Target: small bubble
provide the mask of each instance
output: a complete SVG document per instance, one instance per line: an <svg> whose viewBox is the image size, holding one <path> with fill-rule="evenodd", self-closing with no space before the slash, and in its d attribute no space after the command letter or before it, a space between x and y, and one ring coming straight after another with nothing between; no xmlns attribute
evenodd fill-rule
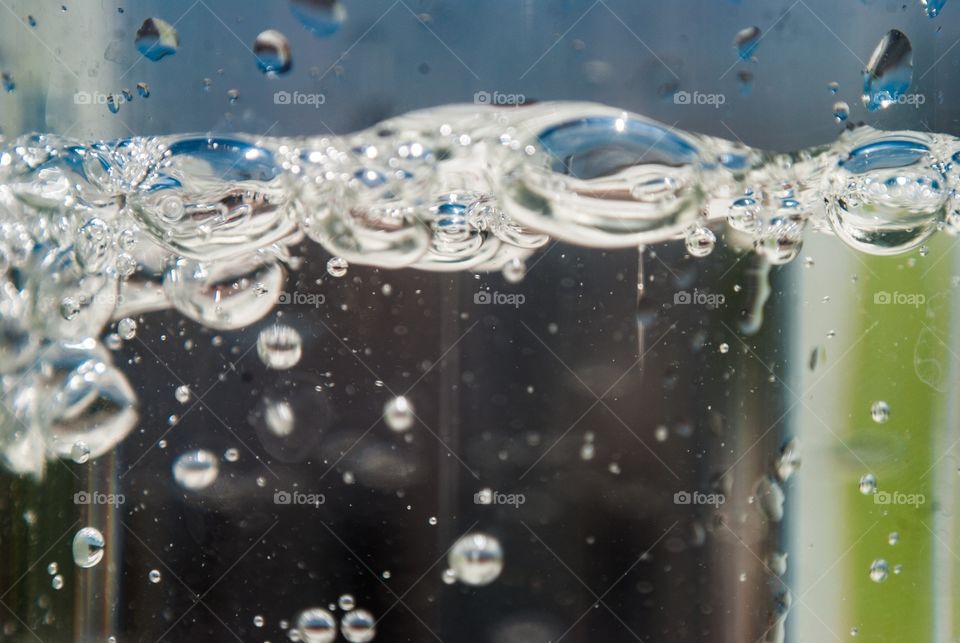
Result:
<svg viewBox="0 0 960 643"><path fill-rule="evenodd" d="M360 609L349 612L343 616L341 623L341 632L344 638L350 643L367 643L373 640L376 635L376 622L372 614L366 610Z"/></svg>
<svg viewBox="0 0 960 643"><path fill-rule="evenodd" d="M238 449L234 448L228 448L224 453L224 459L230 462L237 462L239 459L239 453Z"/></svg>
<svg viewBox="0 0 960 643"><path fill-rule="evenodd" d="M56 574L52 579L51 584L54 590L59 590L63 588L64 584L64 580L62 575Z"/></svg>
<svg viewBox="0 0 960 643"><path fill-rule="evenodd" d="M881 401L875 401L871 406L871 416L874 422L878 423L878 424L887 422L889 420L890 412L890 407L885 401L879 400Z"/></svg>
<svg viewBox="0 0 960 643"><path fill-rule="evenodd" d="M162 579L161 573L158 569L154 569L149 571L148 576L149 582L155 584L159 583Z"/></svg>
<svg viewBox="0 0 960 643"><path fill-rule="evenodd" d="M332 276L338 278L345 276L347 273L349 265L347 261L340 257L333 257L327 261L327 272Z"/></svg>
<svg viewBox="0 0 960 643"><path fill-rule="evenodd" d="M432 526L434 526L438 524L438 522L437 518L432 516L428 519L428 523Z"/></svg>
<svg viewBox="0 0 960 643"><path fill-rule="evenodd" d="M81 440L77 440L71 447L71 459L78 464L84 464L89 460L91 451L87 443Z"/></svg>
<svg viewBox="0 0 960 643"><path fill-rule="evenodd" d="M871 473L867 473L860 478L859 485L860 494L869 495L877 492L877 481L875 476Z"/></svg>
<svg viewBox="0 0 960 643"><path fill-rule="evenodd" d="M344 594L339 597L338 601L338 605L341 610L345 611L349 611L354 609L356 605L354 597L350 594Z"/></svg>
<svg viewBox="0 0 960 643"><path fill-rule="evenodd" d="M176 400L182 404L186 404L190 399L191 395L191 391L189 386L185 384L178 386L175 390L175 396Z"/></svg>
<svg viewBox="0 0 960 643"><path fill-rule="evenodd" d="M262 32L256 37L253 48L253 52L256 58L257 65L263 73L272 75L283 74L290 70L292 65L291 50L288 40L281 32L270 29Z"/></svg>
<svg viewBox="0 0 960 643"><path fill-rule="evenodd" d="M47 567L47 571L49 575L56 575L58 572L58 564L55 562L51 562Z"/></svg>
<svg viewBox="0 0 960 643"><path fill-rule="evenodd" d="M139 82L136 86L137 93L143 98L148 98L150 95L150 89L149 85L145 82Z"/></svg>
<svg viewBox="0 0 960 643"><path fill-rule="evenodd" d="M725 354L729 352L729 345L726 343L722 343L719 345L719 349L720 353Z"/></svg>
<svg viewBox="0 0 960 643"><path fill-rule="evenodd" d="M686 236L685 241L686 250L691 256L699 258L705 257L712 253L715 247L716 241L716 236L709 228L697 225L693 227Z"/></svg>
<svg viewBox="0 0 960 643"><path fill-rule="evenodd" d="M518 258L513 258L504 265L502 269L502 273L504 278L508 283L515 284L520 282L525 278L527 267L524 261Z"/></svg>
<svg viewBox="0 0 960 643"><path fill-rule="evenodd" d="M397 396L386 403L383 413L384 420L390 429L396 432L404 432L411 428L414 422L415 414L413 407L409 400L403 396Z"/></svg>
<svg viewBox="0 0 960 643"><path fill-rule="evenodd" d="M105 543L102 533L94 527L84 527L77 532L73 540L72 548L73 558L76 565L82 568L87 568L95 566L103 558Z"/></svg>
<svg viewBox="0 0 960 643"><path fill-rule="evenodd" d="M888 544L892 546L898 544L900 538L898 532L891 532L888 536Z"/></svg>
<svg viewBox="0 0 960 643"><path fill-rule="evenodd" d="M265 618L261 615L255 615L253 618L253 622L254 626L258 628L262 628L265 623Z"/></svg>
<svg viewBox="0 0 960 643"><path fill-rule="evenodd" d="M125 317L118 322L117 327L117 333L125 340L131 340L136 336L137 326L136 321L129 317Z"/></svg>
<svg viewBox="0 0 960 643"><path fill-rule="evenodd" d="M235 104L238 100L240 96L239 90L235 89L230 89L227 93L228 99L231 104Z"/></svg>
<svg viewBox="0 0 960 643"><path fill-rule="evenodd" d="M888 565L887 560L879 559L872 562L870 569L870 576L871 580L877 583L885 581L888 576Z"/></svg>

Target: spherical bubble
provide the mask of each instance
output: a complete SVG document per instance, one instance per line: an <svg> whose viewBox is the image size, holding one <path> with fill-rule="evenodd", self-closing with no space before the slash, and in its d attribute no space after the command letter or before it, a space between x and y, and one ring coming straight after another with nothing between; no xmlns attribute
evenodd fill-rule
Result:
<svg viewBox="0 0 960 643"><path fill-rule="evenodd" d="M155 584L159 583L162 579L161 572L156 569L152 569L148 574L148 579L151 583Z"/></svg>
<svg viewBox="0 0 960 643"><path fill-rule="evenodd" d="M884 423L889 420L890 412L890 407L885 401L881 400L872 403L871 408L871 416L874 422L879 423Z"/></svg>
<svg viewBox="0 0 960 643"><path fill-rule="evenodd" d="M84 527L78 531L74 538L72 547L73 559L76 565L82 568L89 568L98 564L103 559L105 543L102 533L94 527Z"/></svg>
<svg viewBox="0 0 960 643"><path fill-rule="evenodd" d="M478 532L465 535L458 540L448 554L448 563L459 581L466 584L477 586L486 585L494 581L500 574L503 568L503 553L500 543L495 537Z"/></svg>
<svg viewBox="0 0 960 643"><path fill-rule="evenodd" d="M880 559L873 561L870 568L870 579L878 583L885 581L887 579L888 575L889 566L886 560Z"/></svg>
<svg viewBox="0 0 960 643"><path fill-rule="evenodd" d="M333 257L327 261L327 272L332 276L338 278L342 277L346 275L349 267L348 262L344 259L340 257Z"/></svg>
<svg viewBox="0 0 960 643"><path fill-rule="evenodd" d="M71 458L75 463L82 464L88 461L90 457L90 447L83 441L78 439L71 448Z"/></svg>
<svg viewBox="0 0 960 643"><path fill-rule="evenodd" d="M503 266L502 271L505 280L509 283L515 284L521 282L525 277L527 268L526 264L522 259L514 257Z"/></svg>
<svg viewBox="0 0 960 643"><path fill-rule="evenodd" d="M259 70L267 74L283 74L290 70L292 65L291 50L288 40L281 32L272 29L261 32L255 39L253 50Z"/></svg>
<svg viewBox="0 0 960 643"><path fill-rule="evenodd" d="M207 450L199 449L185 453L178 457L173 466L174 480L184 488L192 491L196 491L206 488L217 479L219 471L218 460L214 454Z"/></svg>
<svg viewBox="0 0 960 643"><path fill-rule="evenodd" d="M276 324L265 328L259 333L257 343L257 353L263 363L269 368L276 370L284 370L295 366L300 360L302 353L302 338L296 330L286 325Z"/></svg>
<svg viewBox="0 0 960 643"><path fill-rule="evenodd" d="M411 428L415 419L415 413L411 403L405 396L397 396L386 403L383 414L386 423L390 429L396 432L404 432Z"/></svg>
<svg viewBox="0 0 960 643"><path fill-rule="evenodd" d="M175 390L175 396L176 400L182 404L186 404L189 400L191 396L190 387L185 384L178 386Z"/></svg>
<svg viewBox="0 0 960 643"><path fill-rule="evenodd" d="M861 477L859 483L859 489L862 495L869 495L877 492L877 482L876 477L872 474L868 473Z"/></svg>
<svg viewBox="0 0 960 643"><path fill-rule="evenodd" d="M375 638L376 634L375 620L372 614L366 610L360 609L356 609L344 615L341 622L341 632L346 640L352 643L367 643Z"/></svg>
<svg viewBox="0 0 960 643"><path fill-rule="evenodd" d="M338 606L341 610L345 611L349 611L354 609L356 605L354 597L350 594L344 594L339 597L338 602Z"/></svg>
<svg viewBox="0 0 960 643"><path fill-rule="evenodd" d="M323 608L310 608L301 612L297 618L296 629L301 641L305 643L331 643L337 638L337 626L336 621L332 614Z"/></svg>
<svg viewBox="0 0 960 643"><path fill-rule="evenodd" d="M714 249L716 242L716 236L710 229L703 226L694 226L687 234L685 240L686 249L689 254L694 257L704 257L710 254Z"/></svg>

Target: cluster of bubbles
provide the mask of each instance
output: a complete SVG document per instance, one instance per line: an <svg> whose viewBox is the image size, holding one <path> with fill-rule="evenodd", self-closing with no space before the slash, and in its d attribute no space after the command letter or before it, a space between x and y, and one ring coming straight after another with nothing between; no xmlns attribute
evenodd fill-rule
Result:
<svg viewBox="0 0 960 643"><path fill-rule="evenodd" d="M89 459L102 455L128 434L137 421L136 397L99 338L111 322L110 349L136 339L136 316L168 307L213 330L247 328L270 313L281 295L293 247L310 238L333 256L327 267L332 276L345 275L348 264L433 271L502 271L512 283L523 279L526 258L553 238L593 248L626 248L683 238L691 256L709 255L721 234L731 246L755 251L771 264L784 264L798 256L806 228L831 231L859 251L887 256L916 248L939 229L955 232L960 223L956 202L960 143L951 136L912 132L882 132L865 126L845 133L833 144L789 154L761 152L734 142L675 130L639 115L592 103L542 103L515 108L452 105L406 114L347 137L267 138L175 135L87 143L49 135L30 135L0 143L0 370L5 404L0 410L0 462L11 471L41 476L46 458L69 457L80 440ZM257 351L271 369L291 368L300 358L301 342L296 330L279 324L261 332ZM385 413L392 429L402 432L412 421L409 405L398 399Z"/></svg>

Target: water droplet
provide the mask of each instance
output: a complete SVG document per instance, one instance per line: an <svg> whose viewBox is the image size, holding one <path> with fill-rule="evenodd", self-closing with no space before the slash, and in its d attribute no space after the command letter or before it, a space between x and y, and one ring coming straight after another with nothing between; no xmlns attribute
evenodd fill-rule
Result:
<svg viewBox="0 0 960 643"><path fill-rule="evenodd" d="M697 225L693 227L686 236L685 243L687 251L691 256L700 258L709 255L714 249L716 242L716 236L709 228Z"/></svg>
<svg viewBox="0 0 960 643"><path fill-rule="evenodd" d="M179 45L179 35L173 26L162 19L153 17L146 19L136 33L135 44L138 51L145 57L152 61L157 61L166 56L175 54Z"/></svg>
<svg viewBox="0 0 960 643"><path fill-rule="evenodd" d="M161 582L162 578L161 571L154 569L149 571L148 575L148 579L150 583L156 584Z"/></svg>
<svg viewBox="0 0 960 643"><path fill-rule="evenodd" d="M217 479L219 471L218 459L210 451L199 449L180 455L173 464L173 473L175 481L186 489L193 491L204 489Z"/></svg>
<svg viewBox="0 0 960 643"><path fill-rule="evenodd" d="M311 33L318 37L327 37L332 35L340 29L347 17L347 13L339 0L291 0L290 7L293 14Z"/></svg>
<svg viewBox="0 0 960 643"><path fill-rule="evenodd" d="M189 385L184 384L179 386L175 390L175 399L182 404L186 404L190 400L191 396L191 391Z"/></svg>
<svg viewBox="0 0 960 643"><path fill-rule="evenodd" d="M71 458L75 463L82 464L86 463L90 458L90 447L83 441L78 439L71 448Z"/></svg>
<svg viewBox="0 0 960 643"><path fill-rule="evenodd" d="M276 370L284 370L295 366L301 358L302 352L302 338L296 330L288 326L277 324L265 328L259 333L257 343L257 353L263 363L269 368Z"/></svg>
<svg viewBox="0 0 960 643"><path fill-rule="evenodd" d="M296 629L301 641L305 643L331 643L337 638L337 628L336 621L332 614L323 608L310 608L301 612L297 618Z"/></svg>
<svg viewBox="0 0 960 643"><path fill-rule="evenodd" d="M288 72L292 65L290 44L281 32L272 29L261 32L256 38L253 49L258 67L262 72L270 74L282 74Z"/></svg>
<svg viewBox="0 0 960 643"><path fill-rule="evenodd" d="M137 329L137 325L136 321L129 317L125 317L118 322L117 327L117 334L125 340L131 340L135 338Z"/></svg>
<svg viewBox="0 0 960 643"><path fill-rule="evenodd" d="M895 28L886 33L875 49L864 72L864 87L862 99L864 105L870 112L886 108L897 101L899 97L905 95L911 84L913 75L912 54L912 47L906 35Z"/></svg>
<svg viewBox="0 0 960 643"><path fill-rule="evenodd" d="M92 527L84 527L78 531L74 538L72 547L73 559L76 565L82 568L88 568L97 565L103 557L105 544L104 538L100 531Z"/></svg>
<svg viewBox="0 0 960 643"><path fill-rule="evenodd" d="M448 563L459 581L468 585L486 585L494 581L500 574L503 568L503 552L499 541L492 536L481 533L472 533L461 537L454 545L448 555Z"/></svg>
<svg viewBox="0 0 960 643"><path fill-rule="evenodd" d="M835 120L839 123L843 123L848 119L850 110L849 105L844 101L838 101L833 104L832 110Z"/></svg>
<svg viewBox="0 0 960 643"><path fill-rule="evenodd" d="M872 403L870 411L872 419L874 422L879 424L887 422L890 416L890 406L884 401L880 400Z"/></svg>
<svg viewBox="0 0 960 643"><path fill-rule="evenodd" d="M356 609L345 614L341 621L341 632L344 638L351 643L367 643L375 638L376 633L375 620L372 614L366 610L362 609Z"/></svg>
<svg viewBox="0 0 960 643"><path fill-rule="evenodd" d="M872 474L868 473L861 477L859 483L860 494L869 495L877 492L877 482L876 477Z"/></svg>
<svg viewBox="0 0 960 643"><path fill-rule="evenodd" d="M761 38L761 31L759 27L751 26L740 30L736 35L734 40L734 44L737 49L738 55L742 60L747 61L751 60Z"/></svg>
<svg viewBox="0 0 960 643"><path fill-rule="evenodd" d="M404 432L411 428L415 419L415 412L411 403L405 396L397 396L386 403L384 407L383 416L386 423L390 429L396 432Z"/></svg>
<svg viewBox="0 0 960 643"><path fill-rule="evenodd" d="M878 559L873 561L870 568L870 579L875 582L878 583L885 581L888 576L888 564L886 560Z"/></svg>
<svg viewBox="0 0 960 643"><path fill-rule="evenodd" d="M331 276L339 278L345 276L349 266L347 261L340 257L334 257L327 261L327 271Z"/></svg>
<svg viewBox="0 0 960 643"><path fill-rule="evenodd" d="M338 605L341 610L345 611L349 611L354 609L356 605L354 597L350 594L344 594L339 597L338 601Z"/></svg>

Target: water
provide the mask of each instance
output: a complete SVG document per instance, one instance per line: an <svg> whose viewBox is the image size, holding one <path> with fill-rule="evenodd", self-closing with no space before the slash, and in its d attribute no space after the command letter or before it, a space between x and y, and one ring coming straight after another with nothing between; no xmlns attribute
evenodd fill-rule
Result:
<svg viewBox="0 0 960 643"><path fill-rule="evenodd" d="M668 640L709 640L739 604L750 606L742 640L780 640L801 594L787 587L807 549L783 553L798 501L794 489L840 451L837 478L862 511L921 478L867 473L882 451L908 462L907 435L927 423L892 386L858 392L852 415L874 433L823 444L836 425L808 415L802 442L782 400L807 395L781 367L790 359L769 336L791 331L782 311L786 270L816 270L827 261L797 261L806 246L823 244L867 267L876 256L899 262L897 271L877 270L876 295L911 296L949 237L960 231L956 197L960 141L945 134L850 127L829 144L784 154L689 132L604 104L546 101L517 108L448 105L396 117L353 134L293 138L236 134L185 134L91 142L44 134L3 141L0 151L0 368L5 401L0 413L1 463L22 484L89 489L115 501L66 507L63 516L85 516L73 544L73 560L92 575L44 578L44 589L85 592L122 616L97 629L96 637L180 636L206 641L229 635L199 607L188 618L126 619L151 600L97 594L119 574L185 610L209 587L211 603L232 605L224 624L255 640L350 641L427 639L426 622L450 640L557 641L578 615L582 593L593 613L641 611ZM909 376L949 389L944 303L926 300L904 313L924 318L923 342L902 335L871 349L886 354L908 347ZM912 83L910 42L891 31L869 62L863 87L867 109L892 108ZM857 585L890 587L917 568L876 557L887 522L854 551ZM858 332L839 324L803 347L802 367L820 377L855 348ZM337 2L293 2L290 9L312 34L326 39L343 25L346 10ZM275 77L295 68L285 35L262 31L253 48L261 71ZM180 44L173 26L152 20L136 41L142 54L164 66ZM762 31L737 34L738 58L754 60ZM597 629L605 640L630 640L615 620ZM876 623L856 623L862 641L876 635ZM566 640L592 640L590 625ZM46 520L41 499L25 501ZM696 587L721 588L707 601ZM227 592L243 590L241 607ZM838 300L817 292L823 307Z"/></svg>

